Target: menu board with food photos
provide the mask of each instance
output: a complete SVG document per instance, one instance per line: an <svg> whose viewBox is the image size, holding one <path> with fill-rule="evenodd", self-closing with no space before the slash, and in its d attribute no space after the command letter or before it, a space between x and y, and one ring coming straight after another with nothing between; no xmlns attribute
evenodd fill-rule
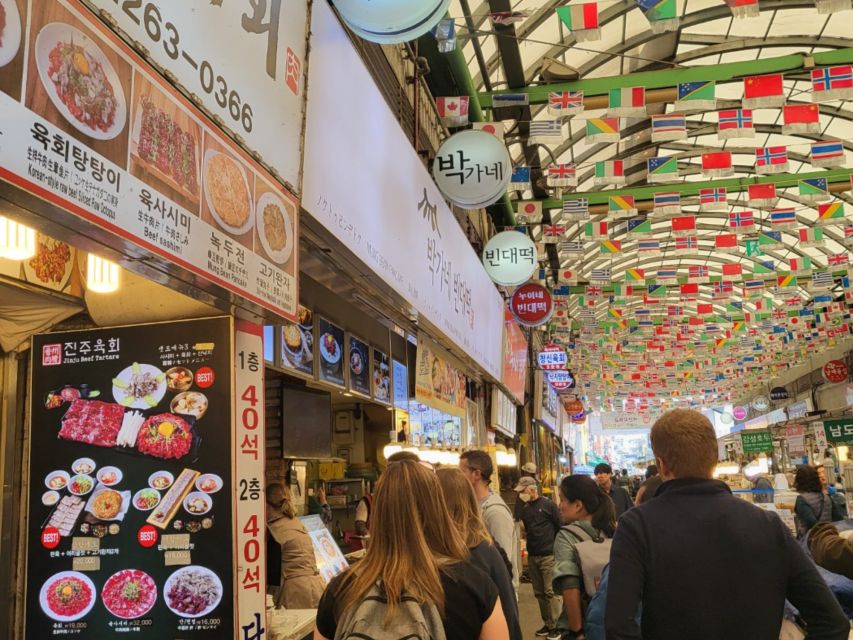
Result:
<svg viewBox="0 0 853 640"><path fill-rule="evenodd" d="M373 378L372 382L374 399L378 402L385 404L391 404L391 377L390 362L388 354L378 349L373 349Z"/></svg>
<svg viewBox="0 0 853 640"><path fill-rule="evenodd" d="M46 334L33 337L31 413L26 582L26 638L36 640L69 635L100 640L131 632L138 638L234 638L234 625L233 510L232 455L232 325L230 317Z"/></svg>
<svg viewBox="0 0 853 640"><path fill-rule="evenodd" d="M351 392L367 397L371 396L370 352L370 346L361 340L351 335L347 335L348 348L349 388Z"/></svg>
<svg viewBox="0 0 853 640"><path fill-rule="evenodd" d="M110 243L134 259L150 253L235 295L235 304L264 309L281 318L295 319L298 299L298 200L102 23L80 0L53 0L27 3L23 0L0 0L0 137L3 141L0 169L4 179L66 211L58 222L82 229L81 219L123 239ZM176 28L153 3L124 2L122 9L163 42L156 46L188 68L194 64L210 94L222 78L199 53L187 50ZM71 263L61 246L51 243L43 249L63 264ZM61 285L65 275L61 268L41 279ZM241 97L230 90L229 104L236 109Z"/></svg>
<svg viewBox="0 0 853 640"><path fill-rule="evenodd" d="M314 339L314 315L312 311L300 305L297 314L297 322L286 322L281 327L281 366L287 369L306 377L313 377L315 356Z"/></svg>
<svg viewBox="0 0 853 640"><path fill-rule="evenodd" d="M321 317L318 321L317 339L318 343L317 352L319 357L318 368L318 380L337 386L343 387L345 383L344 354L344 342L345 334L344 330Z"/></svg>

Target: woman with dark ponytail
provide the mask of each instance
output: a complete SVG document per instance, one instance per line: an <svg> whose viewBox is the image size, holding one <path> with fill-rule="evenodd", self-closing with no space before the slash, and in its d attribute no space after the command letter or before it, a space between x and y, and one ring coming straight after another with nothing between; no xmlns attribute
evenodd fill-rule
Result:
<svg viewBox="0 0 853 640"><path fill-rule="evenodd" d="M609 550L609 539L614 535L616 523L615 510L612 499L602 491L592 478L580 474L564 477L560 486L560 511L565 525L556 536L555 544L554 593L562 595L563 609L558 626L563 630L563 640L585 638L583 630L585 602L588 594L584 584L584 571L589 572L591 567L585 566L582 572L576 548L579 543L592 540L597 543L606 543Z"/></svg>

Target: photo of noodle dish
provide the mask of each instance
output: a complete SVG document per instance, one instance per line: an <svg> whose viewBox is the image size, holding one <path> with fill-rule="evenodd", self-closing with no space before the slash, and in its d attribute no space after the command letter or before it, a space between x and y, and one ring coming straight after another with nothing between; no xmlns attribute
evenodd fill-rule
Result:
<svg viewBox="0 0 853 640"><path fill-rule="evenodd" d="M212 215L219 226L228 233L239 236L249 231L253 227L252 204L246 170L227 154L209 148L204 155L204 189L206 201Z"/></svg>
<svg viewBox="0 0 853 640"><path fill-rule="evenodd" d="M285 264L291 257L294 245L293 234L293 225L291 220L292 206L288 201L287 205L272 192L266 192L261 195L256 206L257 229L261 244L264 250L273 262L280 265Z"/></svg>
<svg viewBox="0 0 853 640"><path fill-rule="evenodd" d="M35 57L40 78L51 100L66 120L84 135L99 140L110 140L118 136L125 127L127 116L126 100L118 75L99 47L83 32L67 24L55 22L43 27L36 38Z"/></svg>
<svg viewBox="0 0 853 640"><path fill-rule="evenodd" d="M20 47L22 38L21 19L15 0L0 0L0 68L10 63L16 56Z"/></svg>
<svg viewBox="0 0 853 640"><path fill-rule="evenodd" d="M52 619L59 622L70 622L80 619L90 612L95 602L95 586L89 577L82 573L74 571L62 571L49 578L41 588L39 596L40 605L44 613Z"/></svg>

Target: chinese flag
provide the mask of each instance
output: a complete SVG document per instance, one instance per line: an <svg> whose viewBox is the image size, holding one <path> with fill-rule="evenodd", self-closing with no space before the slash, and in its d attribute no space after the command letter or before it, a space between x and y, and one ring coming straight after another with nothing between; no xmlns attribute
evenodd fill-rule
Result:
<svg viewBox="0 0 853 640"><path fill-rule="evenodd" d="M742 275L742 263L728 263L722 265L722 274L725 276L735 276Z"/></svg>
<svg viewBox="0 0 853 640"><path fill-rule="evenodd" d="M776 198L776 185L773 183L768 183L764 184L752 184L748 185L748 200L772 200Z"/></svg>
<svg viewBox="0 0 853 640"><path fill-rule="evenodd" d="M713 314L713 304L697 304L697 314L702 315L709 315Z"/></svg>
<svg viewBox="0 0 853 640"><path fill-rule="evenodd" d="M745 78L744 83L744 98L748 101L779 96L781 97L783 93L783 76L779 74L755 76Z"/></svg>
<svg viewBox="0 0 853 640"><path fill-rule="evenodd" d="M699 291L699 287L698 283L685 283L680 285L680 291L682 295L697 295Z"/></svg>
<svg viewBox="0 0 853 640"><path fill-rule="evenodd" d="M715 245L717 249L736 249L738 246L737 234L719 234L715 236Z"/></svg>
<svg viewBox="0 0 853 640"><path fill-rule="evenodd" d="M703 325L705 324L705 320L703 318L699 317L691 316L688 320L688 324L694 326ZM681 339L680 337L679 335L679 339ZM712 305L707 305L710 306Z"/></svg>
<svg viewBox="0 0 853 640"><path fill-rule="evenodd" d="M724 151L722 152L718 152L706 153L702 155L702 170L724 169L732 168L732 159L731 152Z"/></svg>
<svg viewBox="0 0 853 640"><path fill-rule="evenodd" d="M783 111L784 124L810 124L819 122L819 109L817 105L813 104L793 104L789 105L785 105Z"/></svg>
<svg viewBox="0 0 853 640"><path fill-rule="evenodd" d="M695 216L685 216L683 217L676 217L672 219L672 231L690 231L695 230L696 226Z"/></svg>

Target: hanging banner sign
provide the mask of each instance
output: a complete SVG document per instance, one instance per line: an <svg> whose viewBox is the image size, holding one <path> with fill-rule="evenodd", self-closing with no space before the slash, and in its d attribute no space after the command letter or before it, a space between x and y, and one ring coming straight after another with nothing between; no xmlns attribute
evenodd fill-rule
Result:
<svg viewBox="0 0 853 640"><path fill-rule="evenodd" d="M461 417L466 417L466 376L460 369L449 363L434 343L419 332L417 350L415 400L440 411Z"/></svg>
<svg viewBox="0 0 853 640"><path fill-rule="evenodd" d="M547 374L549 384L558 392L574 388L576 383L574 377L570 372L563 370L558 370L554 371L549 371Z"/></svg>
<svg viewBox="0 0 853 640"><path fill-rule="evenodd" d="M830 360L822 367L822 376L827 382L835 384L848 381L849 371L846 363L841 360Z"/></svg>
<svg viewBox="0 0 853 640"><path fill-rule="evenodd" d="M537 283L527 283L517 288L510 298L509 307L513 314L520 324L530 327L540 326L549 320L553 312L553 302L552 297L548 289Z"/></svg>
<svg viewBox="0 0 853 640"><path fill-rule="evenodd" d="M772 436L769 431L745 431L740 434L744 454L767 452L771 452L773 448Z"/></svg>
<svg viewBox="0 0 853 640"><path fill-rule="evenodd" d="M235 294L235 305L243 299L286 319L296 320L298 275L299 202L197 109L76 0L35 2L29 15L22 14L24 38L19 46L28 53L25 65L3 67L0 88L0 177L64 210L69 219L75 216L142 249L117 241L113 244L135 260L155 255ZM167 51L178 41L178 28L164 18L153 3L146 3L145 27L157 33ZM209 43L231 42L214 38L197 24L195 8L178 9L184 3L171 3L168 12L186 12L188 23L181 35L196 34ZM81 68L88 71L91 84L84 90L100 92L86 100L93 106L78 106L82 100L76 80ZM279 144L272 130L262 130L261 137ZM257 110L272 113L265 95ZM116 2L101 2L117 15ZM199 57L199 67L211 64Z"/></svg>
<svg viewBox="0 0 853 640"><path fill-rule="evenodd" d="M804 455L806 452L804 430L803 425L794 425L786 428L786 437L789 453L793 455Z"/></svg>
<svg viewBox="0 0 853 640"><path fill-rule="evenodd" d="M603 430L615 430L646 429L651 428L656 420L662 415L662 411L655 409L641 412L601 412L601 425Z"/></svg>
<svg viewBox="0 0 853 640"><path fill-rule="evenodd" d="M239 328L236 365L231 318L207 319L45 334L33 337L31 369L31 414L27 537L25 638L34 640L67 637L98 640L131 630L135 638L231 639L243 636L241 626L257 629L263 621L265 587L263 469L264 464L262 355L258 326L247 338ZM232 385L236 369L239 395L236 422Z"/></svg>
<svg viewBox="0 0 853 640"><path fill-rule="evenodd" d="M537 356L537 361L541 369L548 371L554 371L568 368L568 356L565 350L562 346L553 343L549 343L541 349Z"/></svg>
<svg viewBox="0 0 853 640"><path fill-rule="evenodd" d="M528 344L524 333L508 309L504 308L504 330L502 381L519 405L524 403L528 357Z"/></svg>
<svg viewBox="0 0 853 640"><path fill-rule="evenodd" d="M817 422L813 422L811 426L815 440L815 447L821 451L821 452L828 447L827 433L825 429L824 422L818 421Z"/></svg>
<svg viewBox="0 0 853 640"><path fill-rule="evenodd" d="M770 392L770 399L775 402L781 401L789 399L789 394L787 390L783 387L774 387Z"/></svg>
<svg viewBox="0 0 853 640"><path fill-rule="evenodd" d="M853 445L853 418L848 418L825 420L823 422L826 438L833 446L848 446Z"/></svg>

